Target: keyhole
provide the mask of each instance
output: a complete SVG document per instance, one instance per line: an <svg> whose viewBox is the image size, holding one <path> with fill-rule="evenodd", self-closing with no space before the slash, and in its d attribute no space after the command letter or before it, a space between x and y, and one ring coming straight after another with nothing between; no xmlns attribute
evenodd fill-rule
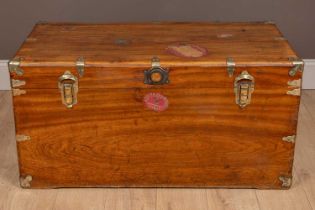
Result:
<svg viewBox="0 0 315 210"><path fill-rule="evenodd" d="M162 76L161 73L157 72L153 72L150 77L153 82L160 82L162 80Z"/></svg>

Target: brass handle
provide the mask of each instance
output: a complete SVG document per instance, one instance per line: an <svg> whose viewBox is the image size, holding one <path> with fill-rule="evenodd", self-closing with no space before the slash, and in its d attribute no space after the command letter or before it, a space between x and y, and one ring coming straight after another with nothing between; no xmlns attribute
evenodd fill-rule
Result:
<svg viewBox="0 0 315 210"><path fill-rule="evenodd" d="M78 80L70 71L66 71L63 75L59 77L58 84L61 94L61 99L63 104L68 108L72 108L73 106L73 105L77 104L78 83Z"/></svg>
<svg viewBox="0 0 315 210"><path fill-rule="evenodd" d="M251 103L251 96L254 90L254 77L250 75L247 71L243 71L240 75L236 77L234 82L235 102L242 108L243 108L249 104Z"/></svg>

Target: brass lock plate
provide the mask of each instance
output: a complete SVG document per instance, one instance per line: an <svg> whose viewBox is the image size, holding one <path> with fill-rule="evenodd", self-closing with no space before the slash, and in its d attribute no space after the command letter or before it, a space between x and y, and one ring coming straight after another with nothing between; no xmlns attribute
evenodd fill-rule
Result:
<svg viewBox="0 0 315 210"><path fill-rule="evenodd" d="M73 106L73 105L77 104L78 83L78 80L70 71L66 71L63 75L59 77L58 86L60 90L61 94L61 100L64 105L68 108L72 108Z"/></svg>
<svg viewBox="0 0 315 210"><path fill-rule="evenodd" d="M251 96L254 90L254 77L250 75L247 71L243 71L239 76L235 78L234 84L235 100L236 104L237 104L242 108L243 108L249 104L251 103Z"/></svg>
<svg viewBox="0 0 315 210"><path fill-rule="evenodd" d="M144 71L144 82L145 84L154 85L161 85L169 83L168 75L168 71L160 66L160 62L158 58L156 57L155 56L152 60L152 65L151 69L147 70Z"/></svg>

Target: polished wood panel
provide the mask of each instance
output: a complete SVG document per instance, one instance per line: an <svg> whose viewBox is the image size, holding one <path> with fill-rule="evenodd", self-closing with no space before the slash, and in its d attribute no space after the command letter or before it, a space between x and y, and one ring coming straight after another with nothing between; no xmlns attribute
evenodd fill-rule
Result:
<svg viewBox="0 0 315 210"><path fill-rule="evenodd" d="M315 125L314 105L315 91L309 90L304 90L302 96L302 102L299 117L298 136L297 140L294 167L293 185L290 190L281 191L277 190L227 189L168 189L162 188L156 189L130 188L126 189L122 188L109 188L63 189L27 190L19 188L18 175L18 170L16 156L16 150L14 138L14 120L12 110L11 94L10 91L0 91L0 162L0 208L7 210L48 210L52 209L59 210L67 209L71 210L100 209L108 210L143 209L179 210L196 208L201 209L212 209L221 210L225 209L244 210L260 209L276 210L285 208L287 210L312 210L315 205L314 193L315 179L314 162L315 154L313 149L315 145L313 139L315 132L313 128Z"/></svg>
<svg viewBox="0 0 315 210"><path fill-rule="evenodd" d="M231 57L236 61L237 65L256 65L260 66L267 65L271 66L276 65L292 65L288 58L297 56L274 24L266 23L173 23L119 24L82 24L42 23L35 26L33 31L24 43L16 55L23 58L22 65L49 66L74 66L74 62L82 55L85 59L87 65L109 67L130 67L149 66L153 56L158 56L163 63L168 66L186 66L190 65L197 66L226 66L226 57ZM190 44L200 46L208 51L208 55L198 58L186 58L175 56L167 52L167 48L174 44Z"/></svg>
<svg viewBox="0 0 315 210"><path fill-rule="evenodd" d="M233 90L218 88L168 89L126 89L98 90L82 89L79 93L79 103L69 110L61 102L58 89L27 89L26 94L14 97L16 125L16 133L31 136L31 141L18 142L21 176L29 174L33 176L32 187L91 186L195 186L215 186L273 188L281 188L279 176L283 175L290 176L293 158L294 144L282 141L281 137L296 134L297 110L300 97L286 95L287 87L265 90L256 90L252 104L242 110L235 104ZM169 108L161 113L146 109L143 103L143 97L150 92L159 92L169 99Z"/></svg>
<svg viewBox="0 0 315 210"><path fill-rule="evenodd" d="M90 67L85 69L85 73L83 77L79 77L75 69L70 67L28 67L24 68L25 72L21 77L13 73L11 78L25 81L27 83L20 88L27 89L45 89L58 88L58 78L68 70L79 79L79 89L92 89L107 88L111 89L116 88L142 88L155 89L198 88L214 88L218 87L226 89L231 92L233 92L234 80L242 71L247 71L255 78L255 89L260 90L267 90L273 87L288 89L288 81L296 80L301 78L301 73L297 73L295 77L290 77L288 74L290 67L237 67L233 77L229 77L227 72L226 67L177 67L169 68L169 83L162 85L150 85L144 84L144 70L149 69L150 68L103 68L101 67L95 68Z"/></svg>

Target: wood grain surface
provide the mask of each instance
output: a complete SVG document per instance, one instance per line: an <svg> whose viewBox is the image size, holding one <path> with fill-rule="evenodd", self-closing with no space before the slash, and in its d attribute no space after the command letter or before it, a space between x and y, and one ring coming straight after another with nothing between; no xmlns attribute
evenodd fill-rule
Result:
<svg viewBox="0 0 315 210"><path fill-rule="evenodd" d="M106 67L89 67L85 68L85 72L83 77L79 77L78 73L74 67L23 67L25 72L22 77L15 74L11 74L11 78L25 81L26 84L21 87L23 89L58 89L58 78L64 74L68 70L79 79L79 89L99 89L106 88L110 89L119 88L124 88L157 89L155 88L164 89L197 88L211 88L215 87L225 89L230 92L233 92L234 80L243 71L248 71L255 79L255 89L268 91L271 88L279 88L288 89L288 81L297 80L301 78L301 74L299 72L295 77L291 77L287 74L292 67L267 67L263 66L253 67L237 67L233 77L229 77L227 72L226 67L174 67L162 66L168 68L170 81L168 84L160 85L150 85L144 84L144 71L152 67L148 66L135 68L121 67L112 68Z"/></svg>
<svg viewBox="0 0 315 210"><path fill-rule="evenodd" d="M29 136L30 140L18 141L18 149L21 180L32 177L30 188L57 187L79 187L98 186L127 187L204 187L283 188L280 177L291 178L294 149L294 143L283 141L283 137L295 135L300 97L286 94L289 90L300 89L299 85L292 86L287 83L301 79L301 71L291 78L288 73L293 64L290 60L295 54L274 24L266 23L235 23L231 24L205 23L160 23L150 24L38 24L17 53L16 57L21 57L24 75L11 74L11 78L19 80L20 95L13 96L17 135ZM58 86L58 79L67 69L79 78L78 104L68 110L61 102L61 95ZM235 104L234 79L244 71L248 71L255 79L255 88L250 105L242 109ZM144 85L144 71L151 67L152 56L158 56L162 67L169 71L169 83L164 85ZM152 93L160 95L164 101L161 113L151 110L144 98ZM79 77L75 68L75 62L80 56L84 57L86 65L83 77ZM237 65L233 76L229 77L226 68L226 57L232 57Z"/></svg>
<svg viewBox="0 0 315 210"><path fill-rule="evenodd" d="M82 56L86 60L86 64L91 66L118 67L126 66L130 67L149 66L151 61L152 56L158 56L163 63L168 66L185 66L189 65L198 66L226 66L226 57L231 57L236 61L237 65L253 65L260 66L267 65L271 66L278 65L291 65L288 57L296 57L296 54L274 24L266 23L171 23L105 24L87 24L41 23L36 26L30 35L26 40L16 55L16 57L22 57L22 66L73 66L75 61ZM185 58L168 53L166 49L170 46L179 44L186 44L200 47L206 49L208 53L204 56L196 58Z"/></svg>
<svg viewBox="0 0 315 210"><path fill-rule="evenodd" d="M156 210L189 210L193 209L206 210L210 210L214 209L219 210L229 209L234 210L251 210L255 209L264 210L277 210L281 209L292 210L310 210L315 209L315 169L313 161L315 157L314 147L315 125L315 91L309 90L304 90L302 96L298 127L294 165L293 186L288 190L264 190L242 189L199 189L183 188L179 189L169 188L103 188L48 189L29 190L20 188L18 178L18 166L16 156L16 148L14 124L12 109L11 95L10 91L0 91L0 184L0 210L62 210L66 209L71 210L84 210L88 209L109 210L137 210L141 209Z"/></svg>
<svg viewBox="0 0 315 210"><path fill-rule="evenodd" d="M32 88L26 89L26 94L14 97L14 104L17 134L31 136L31 140L19 142L18 146L21 176L32 175L32 187L115 186L174 187L234 187L281 188L280 176L291 176L292 168L294 144L283 141L282 137L296 134L296 128L299 100L298 96L287 95L286 91L290 89L285 81L280 84L278 78L285 77L286 70L276 72L280 75L272 77L266 82L269 86L263 82L264 76L257 78L252 104L242 110L235 103L232 80L229 88L212 87L200 88L111 88L83 88L79 90L78 103L73 109L67 109L61 102L59 89L42 89ZM155 112L146 108L143 102L144 95L152 92L159 93L167 97L169 104L168 110L161 112ZM228 85L226 80L222 86ZM295 79L300 77L299 73Z"/></svg>

